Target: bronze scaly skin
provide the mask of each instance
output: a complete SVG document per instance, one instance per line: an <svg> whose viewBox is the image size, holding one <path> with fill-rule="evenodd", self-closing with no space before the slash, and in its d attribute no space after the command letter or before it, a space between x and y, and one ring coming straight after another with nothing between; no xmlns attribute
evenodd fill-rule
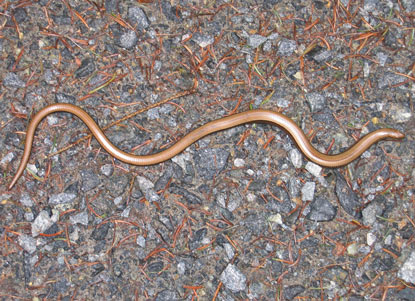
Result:
<svg viewBox="0 0 415 301"><path fill-rule="evenodd" d="M30 156L35 132L38 125L46 116L55 112L66 112L74 114L82 120L88 127L101 146L110 154L119 160L132 165L153 165L167 160L177 155L193 143L207 135L216 132L247 123L254 122L268 122L276 125L288 132L294 140L301 151L308 159L317 164L326 167L339 167L348 164L358 157L372 145L380 140L387 139L399 140L405 138L404 134L394 129L383 128L370 133L363 137L347 150L342 153L334 155L327 155L320 152L314 148L308 140L304 133L296 124L293 120L280 113L260 109L247 111L212 121L196 129L189 133L175 144L169 148L156 154L141 156L127 153L119 149L111 143L93 119L82 109L74 105L65 103L58 103L47 106L34 115L27 129L24 153L18 169L8 188L11 189L22 175Z"/></svg>

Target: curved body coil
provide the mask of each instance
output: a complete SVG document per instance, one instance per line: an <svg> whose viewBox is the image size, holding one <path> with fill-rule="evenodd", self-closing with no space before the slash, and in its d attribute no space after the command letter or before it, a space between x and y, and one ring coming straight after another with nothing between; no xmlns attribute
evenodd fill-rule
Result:
<svg viewBox="0 0 415 301"><path fill-rule="evenodd" d="M43 118L55 112L66 112L74 114L82 120L88 127L101 146L110 154L119 160L129 164L138 165L153 165L167 160L177 155L194 142L209 134L247 123L254 122L268 122L278 126L288 132L295 141L302 153L310 160L322 166L329 167L337 167L345 165L351 162L357 158L373 144L380 140L388 138L393 139L400 139L404 138L404 134L394 129L379 129L364 136L346 151L342 153L331 155L324 154L315 149L308 140L305 134L296 124L291 118L279 113L263 109L252 110L236 114L212 121L190 132L175 144L166 150L154 154L141 156L124 152L112 144L89 114L79 107L71 104L63 103L58 103L47 106L34 115L27 129L25 146L23 156L18 169L8 188L11 189L23 173L29 159L32 147L35 132L38 125Z"/></svg>

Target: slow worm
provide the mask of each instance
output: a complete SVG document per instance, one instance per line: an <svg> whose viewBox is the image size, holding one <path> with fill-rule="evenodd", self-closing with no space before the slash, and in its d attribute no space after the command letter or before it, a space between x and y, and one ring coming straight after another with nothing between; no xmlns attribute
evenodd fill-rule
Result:
<svg viewBox="0 0 415 301"><path fill-rule="evenodd" d="M344 152L336 155L327 155L320 152L313 147L303 132L296 124L293 120L281 114L272 111L259 109L247 111L222 118L207 123L189 133L175 144L169 148L156 154L140 156L127 153L119 149L111 143L93 119L82 109L72 104L60 103L47 106L34 115L27 129L25 145L23 156L18 169L8 188L10 190L21 176L28 162L30 155L35 132L40 121L48 115L57 112L67 112L76 115L86 124L102 147L110 154L119 160L132 165L153 165L167 160L175 156L181 152L196 141L209 134L247 123L254 122L268 122L276 125L287 131L292 137L304 155L310 160L322 166L329 167L337 167L345 165L351 162L357 158L373 144L380 140L388 138L393 139L402 139L405 135L397 130L384 128L375 131L368 134L355 143L354 145Z"/></svg>

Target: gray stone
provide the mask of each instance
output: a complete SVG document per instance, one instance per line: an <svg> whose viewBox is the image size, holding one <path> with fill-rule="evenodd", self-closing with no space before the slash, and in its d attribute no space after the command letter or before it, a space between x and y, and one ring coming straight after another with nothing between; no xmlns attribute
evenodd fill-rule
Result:
<svg viewBox="0 0 415 301"><path fill-rule="evenodd" d="M283 291L284 299L285 300L292 300L300 294L305 290L305 287L301 285L291 285L293 286L288 286L284 288L284 293Z"/></svg>
<svg viewBox="0 0 415 301"><path fill-rule="evenodd" d="M322 169L323 168L318 165L312 162L308 162L305 167L305 169L309 172L314 176L316 177L320 177L320 174Z"/></svg>
<svg viewBox="0 0 415 301"><path fill-rule="evenodd" d="M249 284L249 291L247 295L250 301L251 300L261 300L261 296L265 296L267 292L267 288L264 283L258 282L254 282Z"/></svg>
<svg viewBox="0 0 415 301"><path fill-rule="evenodd" d="M126 49L130 49L134 47L137 43L138 39L137 35L134 31L130 30L128 30L120 35L119 40L119 45L124 48Z"/></svg>
<svg viewBox="0 0 415 301"><path fill-rule="evenodd" d="M30 207L34 205L34 204L29 194L25 193L26 194L23 194L19 200L19 201L23 206Z"/></svg>
<svg viewBox="0 0 415 301"><path fill-rule="evenodd" d="M412 13L415 12L415 0L401 0L402 2L402 6L406 9L404 10L408 13Z"/></svg>
<svg viewBox="0 0 415 301"><path fill-rule="evenodd" d="M396 85L405 81L406 80L405 77L402 76L394 73L388 72L390 73L381 73L380 77L378 81L378 88L381 89L388 88L394 85Z"/></svg>
<svg viewBox="0 0 415 301"><path fill-rule="evenodd" d="M182 261L178 263L177 266L177 270L179 274L180 275L184 275L186 270L186 266L185 262Z"/></svg>
<svg viewBox="0 0 415 301"><path fill-rule="evenodd" d="M336 216L337 212L337 208L332 205L327 199L321 197L317 197L315 201L311 203L310 207L310 211L307 215L307 218L314 221L320 222L329 221L333 220Z"/></svg>
<svg viewBox="0 0 415 301"><path fill-rule="evenodd" d="M234 161L234 166L238 168L241 168L245 166L245 160L240 158L236 158Z"/></svg>
<svg viewBox="0 0 415 301"><path fill-rule="evenodd" d="M400 300L404 301L415 300L415 289L408 287L405 288L399 291L398 294L399 298L402 298L398 300ZM414 10L415 12L415 7Z"/></svg>
<svg viewBox="0 0 415 301"><path fill-rule="evenodd" d="M201 228L195 232L190 242L189 241L189 246L191 250L194 250L201 246L203 240L207 234L207 229L205 228Z"/></svg>
<svg viewBox="0 0 415 301"><path fill-rule="evenodd" d="M100 181L96 174L91 170L90 169L86 169L81 171L82 183L82 191L86 192L91 190L98 186L100 183Z"/></svg>
<svg viewBox="0 0 415 301"><path fill-rule="evenodd" d="M113 202L114 202L114 205L119 206L122 202L123 199L122 196L119 196L115 198Z"/></svg>
<svg viewBox="0 0 415 301"><path fill-rule="evenodd" d="M58 103L68 103L75 104L76 102L76 97L63 93L56 93L55 96L55 101Z"/></svg>
<svg viewBox="0 0 415 301"><path fill-rule="evenodd" d="M167 168L164 171L154 184L154 188L156 192L157 191L163 190L170 185L171 180L174 179L180 182L183 178L183 169L178 165L174 163L166 163Z"/></svg>
<svg viewBox="0 0 415 301"><path fill-rule="evenodd" d="M91 58L86 58L81 62L81 66L75 71L75 77L78 78L86 77L92 74L95 70L95 64L93 59Z"/></svg>
<svg viewBox="0 0 415 301"><path fill-rule="evenodd" d="M127 175L123 174L119 175L120 174L116 174L112 176L111 176L108 181L105 182L105 186L108 191L111 195L112 197L116 198L123 194L124 191L128 189L127 187L129 183L130 180Z"/></svg>
<svg viewBox="0 0 415 301"><path fill-rule="evenodd" d="M120 215L123 217L128 218L130 214L131 210L131 206L129 206L125 208Z"/></svg>
<svg viewBox="0 0 415 301"><path fill-rule="evenodd" d="M151 120L155 120L160 118L159 108L153 108L149 110L148 110L146 114L150 121Z"/></svg>
<svg viewBox="0 0 415 301"><path fill-rule="evenodd" d="M25 83L25 82L20 79L17 74L13 73L7 73L3 80L3 84L7 87L18 88L24 88L26 84Z"/></svg>
<svg viewBox="0 0 415 301"><path fill-rule="evenodd" d="M364 61L363 70L363 74L364 78L368 78L370 75L370 65L368 61Z"/></svg>
<svg viewBox="0 0 415 301"><path fill-rule="evenodd" d="M225 287L233 292L237 292L242 291L246 289L246 277L235 265L231 264L230 263L222 273L220 277L221 282L222 282Z"/></svg>
<svg viewBox="0 0 415 301"><path fill-rule="evenodd" d="M9 163L15 158L15 154L12 152L10 152L7 154L1 159L0 164L0 165L4 167Z"/></svg>
<svg viewBox="0 0 415 301"><path fill-rule="evenodd" d="M283 223L282 217L280 213L269 216L268 221L274 223L278 223L276 224L282 225Z"/></svg>
<svg viewBox="0 0 415 301"><path fill-rule="evenodd" d="M50 196L49 199L48 203L51 205L55 205L71 203L76 197L76 194L63 192L64 193L55 194Z"/></svg>
<svg viewBox="0 0 415 301"><path fill-rule="evenodd" d="M119 0L105 0L105 9L108 14L115 13L117 13L118 1Z"/></svg>
<svg viewBox="0 0 415 301"><path fill-rule="evenodd" d="M358 244L355 242L347 246L347 252L349 256L353 256L357 255L358 251Z"/></svg>
<svg viewBox="0 0 415 301"><path fill-rule="evenodd" d="M400 105L393 105L390 110L389 113L394 121L397 123L405 123L412 119L413 118L413 114L410 108L406 106Z"/></svg>
<svg viewBox="0 0 415 301"><path fill-rule="evenodd" d="M273 48L272 43L271 41L267 40L263 45L263 51L266 52L270 52L272 49Z"/></svg>
<svg viewBox="0 0 415 301"><path fill-rule="evenodd" d="M192 40L198 44L199 46L203 48L214 43L214 37L210 35L206 34L195 33L192 37Z"/></svg>
<svg viewBox="0 0 415 301"><path fill-rule="evenodd" d="M140 176L137 176L136 178L138 182L140 189L144 194L147 200L151 202L159 200L159 196L154 190L154 184L150 181L144 177Z"/></svg>
<svg viewBox="0 0 415 301"><path fill-rule="evenodd" d="M298 149L295 148L289 151L289 156L290 160L295 168L301 168L303 162L302 160L302 156Z"/></svg>
<svg viewBox="0 0 415 301"><path fill-rule="evenodd" d="M71 25L71 17L66 13L62 14L53 14L52 17L53 20L56 24L61 25Z"/></svg>
<svg viewBox="0 0 415 301"><path fill-rule="evenodd" d="M297 46L296 41L292 40L284 39L280 41L278 47L278 54L282 56L288 56L290 55L296 50Z"/></svg>
<svg viewBox="0 0 415 301"><path fill-rule="evenodd" d="M91 238L92 238L98 242L104 240L108 233L110 227L110 223L103 223L105 224L101 224L96 227L91 234Z"/></svg>
<svg viewBox="0 0 415 301"><path fill-rule="evenodd" d="M141 248L145 248L146 244L146 238L145 240L144 236L140 235L138 237L137 235L136 241L137 245L141 247Z"/></svg>
<svg viewBox="0 0 415 301"><path fill-rule="evenodd" d="M169 192L182 197L182 200L186 201L189 204L193 204L191 205L198 204L202 204L202 200L196 195L193 193L188 191L180 186L175 184L176 183L172 183L169 188Z"/></svg>
<svg viewBox="0 0 415 301"><path fill-rule="evenodd" d="M363 7L365 11L373 11L377 9L379 5L379 0L366 0L364 1L364 5Z"/></svg>
<svg viewBox="0 0 415 301"><path fill-rule="evenodd" d="M325 50L317 53L313 58L315 60L320 63L323 63L331 59L332 55L331 51Z"/></svg>
<svg viewBox="0 0 415 301"><path fill-rule="evenodd" d="M227 243L223 244L223 246L227 255L227 258L230 260L234 257L235 253L234 254L234 250L231 244Z"/></svg>
<svg viewBox="0 0 415 301"><path fill-rule="evenodd" d="M279 36L280 35L276 32L275 32L271 34L266 38L271 41L272 40L276 40Z"/></svg>
<svg viewBox="0 0 415 301"><path fill-rule="evenodd" d="M33 212L26 212L24 216L25 216L25 220L29 222L32 222L34 220L34 216Z"/></svg>
<svg viewBox="0 0 415 301"><path fill-rule="evenodd" d="M265 247L265 249L267 252L271 252L274 251L274 245L270 243L267 243Z"/></svg>
<svg viewBox="0 0 415 301"><path fill-rule="evenodd" d="M247 42L248 46L253 47L251 48L256 48L258 47L267 41L267 38L257 34L254 34L249 36Z"/></svg>
<svg viewBox="0 0 415 301"><path fill-rule="evenodd" d="M206 148L204 149L199 149L194 156L195 165L198 172L201 177L208 180L212 180L214 176L220 173L224 168L227 162L229 155L229 151L223 148Z"/></svg>
<svg viewBox="0 0 415 301"><path fill-rule="evenodd" d="M237 209L240 205L240 198L232 194L228 196L228 195L224 193L220 193L217 197L216 201L217 201L219 205L223 208L225 208L232 212Z"/></svg>
<svg viewBox="0 0 415 301"><path fill-rule="evenodd" d="M146 178L145 177L137 176L136 180L137 178L139 185L139 186L142 191L146 191L150 189L154 188L154 184Z"/></svg>
<svg viewBox="0 0 415 301"><path fill-rule="evenodd" d="M290 101L284 98L278 98L277 101L277 106L281 108L288 108L290 104Z"/></svg>
<svg viewBox="0 0 415 301"><path fill-rule="evenodd" d="M363 224L367 226L369 226L373 225L376 221L377 216L381 214L383 210L377 203L373 202L367 206L367 207L362 210Z"/></svg>
<svg viewBox="0 0 415 301"><path fill-rule="evenodd" d="M27 16L26 10L24 8L20 7L15 9L14 8L13 15L14 17L17 22L17 23L21 23L25 21Z"/></svg>
<svg viewBox="0 0 415 301"><path fill-rule="evenodd" d="M382 52L378 52L376 55L378 61L380 66L384 67L386 63L388 58L388 55Z"/></svg>
<svg viewBox="0 0 415 301"><path fill-rule="evenodd" d="M244 18L246 22L251 23L255 20L253 15L249 14L250 15L245 15Z"/></svg>
<svg viewBox="0 0 415 301"><path fill-rule="evenodd" d="M163 14L167 17L170 21L177 22L181 19L182 15L180 9L179 10L176 6L172 6L170 2L171 1L161 1L161 6Z"/></svg>
<svg viewBox="0 0 415 301"><path fill-rule="evenodd" d="M359 211L361 204L357 195L348 185L345 179L340 173L336 173L336 194L343 209L349 214L357 218L361 218L361 212Z"/></svg>
<svg viewBox="0 0 415 301"><path fill-rule="evenodd" d="M410 255L406 260L400 269L398 273L398 277L403 280L410 283L415 284L415 251L412 251Z"/></svg>
<svg viewBox="0 0 415 301"><path fill-rule="evenodd" d="M326 106L326 98L322 95L318 93L314 92L313 93L309 93L306 95L306 99L309 105L311 110L313 113L318 112L325 108Z"/></svg>
<svg viewBox="0 0 415 301"><path fill-rule="evenodd" d="M368 232L366 236L366 242L368 246L372 246L376 241L376 235L374 233L370 232Z"/></svg>
<svg viewBox="0 0 415 301"><path fill-rule="evenodd" d="M48 125L53 126L58 124L59 122L59 118L57 116L53 115L50 115L46 117L46 118Z"/></svg>
<svg viewBox="0 0 415 301"><path fill-rule="evenodd" d="M298 197L300 192L301 182L299 179L292 177L289 181L288 185L290 197L293 198L294 198Z"/></svg>
<svg viewBox="0 0 415 301"><path fill-rule="evenodd" d="M315 183L313 182L306 182L302 188L301 190L302 198L302 199L304 202L313 200L314 198L315 187Z"/></svg>
<svg viewBox="0 0 415 301"><path fill-rule="evenodd" d="M37 236L41 233L43 233L48 229L55 223L57 222L59 218L59 213L53 209L53 213L51 217L47 211L43 210L38 215L34 221L31 226L32 234L33 238Z"/></svg>
<svg viewBox="0 0 415 301"><path fill-rule="evenodd" d="M55 282L53 284L54 289L60 294L61 294L65 293L70 286L71 285L63 276L62 278Z"/></svg>
<svg viewBox="0 0 415 301"><path fill-rule="evenodd" d="M33 254L36 250L36 239L32 237L25 234L21 234L18 238L18 243L24 250L30 254Z"/></svg>
<svg viewBox="0 0 415 301"><path fill-rule="evenodd" d="M269 201L266 205L266 208L273 211L287 213L291 211L292 209L292 202L288 193L283 187L276 185L271 185L269 188L271 196L270 197Z"/></svg>
<svg viewBox="0 0 415 301"><path fill-rule="evenodd" d="M147 267L149 274L154 274L158 273L162 271L164 267L164 262L162 261L157 261L150 263Z"/></svg>
<svg viewBox="0 0 415 301"><path fill-rule="evenodd" d="M88 224L88 213L85 211L84 211L70 217L70 222L73 224L81 224L87 226Z"/></svg>
<svg viewBox="0 0 415 301"><path fill-rule="evenodd" d="M160 292L155 299L155 301L175 301L180 299L175 291L168 290L164 290ZM164 0L163 3L165 2Z"/></svg>
<svg viewBox="0 0 415 301"><path fill-rule="evenodd" d="M108 177L112 175L114 170L114 166L111 164L106 164L102 166L101 166L100 170L102 174L103 174Z"/></svg>
<svg viewBox="0 0 415 301"><path fill-rule="evenodd" d="M132 24L136 26L136 29L141 30L147 29L150 25L149 19L148 18L143 9L139 8L141 7L133 6L135 7L130 7L128 11L128 18Z"/></svg>
<svg viewBox="0 0 415 301"><path fill-rule="evenodd" d="M0 194L0 201L1 199L4 203L7 199L8 201L12 196L12 194L8 194L4 193L6 194Z"/></svg>

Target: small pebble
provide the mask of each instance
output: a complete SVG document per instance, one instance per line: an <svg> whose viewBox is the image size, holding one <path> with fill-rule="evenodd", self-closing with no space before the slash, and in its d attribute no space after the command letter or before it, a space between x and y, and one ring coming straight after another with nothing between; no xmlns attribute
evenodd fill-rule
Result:
<svg viewBox="0 0 415 301"><path fill-rule="evenodd" d="M302 199L304 202L308 201L312 201L314 198L315 187L315 183L313 182L306 182L302 188L301 191L302 195Z"/></svg>
<svg viewBox="0 0 415 301"><path fill-rule="evenodd" d="M308 162L305 167L305 169L313 175L313 176L318 177L319 177L322 170L322 167L312 162Z"/></svg>
<svg viewBox="0 0 415 301"><path fill-rule="evenodd" d="M302 164L302 156L300 152L296 149L294 148L289 151L289 156L290 160L295 168L301 168Z"/></svg>
<svg viewBox="0 0 415 301"><path fill-rule="evenodd" d="M236 158L234 161L234 166L238 168L240 168L245 166L245 160L240 158Z"/></svg>

